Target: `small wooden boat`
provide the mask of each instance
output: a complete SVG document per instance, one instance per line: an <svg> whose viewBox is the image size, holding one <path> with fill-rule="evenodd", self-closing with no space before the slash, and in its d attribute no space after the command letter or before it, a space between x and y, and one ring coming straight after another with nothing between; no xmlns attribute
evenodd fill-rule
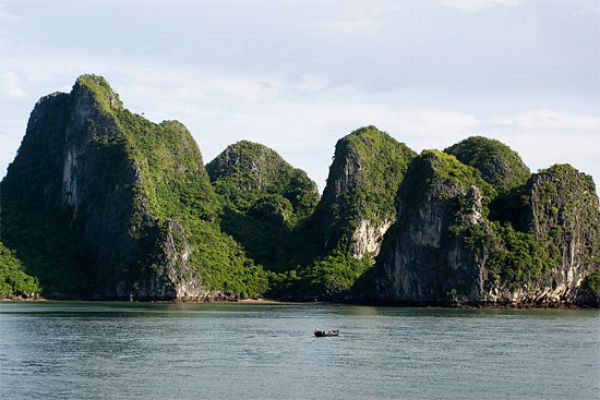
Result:
<svg viewBox="0 0 600 400"><path fill-rule="evenodd" d="M339 336L339 329L333 330L323 330L316 328L315 327L314 334L317 337L335 337Z"/></svg>

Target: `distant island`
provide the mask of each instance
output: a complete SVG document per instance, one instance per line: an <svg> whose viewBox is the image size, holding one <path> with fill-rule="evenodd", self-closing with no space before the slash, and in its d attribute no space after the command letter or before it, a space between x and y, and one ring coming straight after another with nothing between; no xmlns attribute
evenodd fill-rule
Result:
<svg viewBox="0 0 600 400"><path fill-rule="evenodd" d="M183 124L172 120L157 124L127 110L104 78L93 75L79 76L70 94L56 93L41 98L33 109L22 144L1 185L0 236L0 297L140 301L230 301L265 298L295 301L321 301L452 306L600 306L600 206L593 178L564 163L532 174L517 153L498 141L475 135L443 150L416 152L373 126L363 127L338 140L323 195L305 172L292 166L270 148L244 140L231 145L206 165L196 142Z"/></svg>

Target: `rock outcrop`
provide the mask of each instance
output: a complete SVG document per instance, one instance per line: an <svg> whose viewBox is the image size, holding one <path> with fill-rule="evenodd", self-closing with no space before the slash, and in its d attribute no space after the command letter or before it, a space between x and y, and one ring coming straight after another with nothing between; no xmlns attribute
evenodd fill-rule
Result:
<svg viewBox="0 0 600 400"><path fill-rule="evenodd" d="M279 210L279 219L287 225L292 226L312 213L319 199L318 188L305 172L292 166L273 150L263 145L246 141L242 141L228 147L205 167L217 192L221 195L233 206L242 211L247 211L254 208L259 208L261 202L270 197L277 197L277 201L283 203Z"/></svg>
<svg viewBox="0 0 600 400"><path fill-rule="evenodd" d="M220 235L218 227L214 227L219 204L203 164L201 155L191 135L184 126L176 122L152 123L124 109L119 97L102 77L87 75L79 78L70 94L56 94L42 98L33 110L22 145L2 184L3 205L2 216L4 227L1 239L19 251L31 272L38 276L49 295L73 295L89 298L157 300L196 300L205 298L214 287L203 282L202 269L210 269L236 258L227 255L217 258L195 245L199 234L218 237L235 250L235 242Z"/></svg>
<svg viewBox="0 0 600 400"><path fill-rule="evenodd" d="M567 165L558 165L532 176L525 185L517 188L522 202L515 214L519 216L518 227L525 227L522 231L513 226L514 216L505 220L491 220L489 208L497 195L496 189L483 180L474 169L463 164L453 157L428 150L412 162L398 194L398 218L386 237L376 269L376 287L372 295L376 299L407 303L448 304L455 303L517 305L590 304L590 296L579 290L585 278L600 269L599 204L594 185L590 177Z"/></svg>
<svg viewBox="0 0 600 400"><path fill-rule="evenodd" d="M386 301L410 304L545 305L570 304L600 306L600 206L593 179L569 165L558 164L532 175L516 152L498 141L474 136L442 151L426 150L419 155L372 125L356 130L338 141L324 192L320 199L315 185L304 172L289 165L274 150L245 140L230 146L205 167L198 147L187 128L174 120L156 124L128 111L104 79L90 74L80 77L69 94L57 93L41 98L32 112L22 144L1 185L0 295L34 298L41 293L44 297L135 300L228 300L267 295L293 300Z"/></svg>
<svg viewBox="0 0 600 400"><path fill-rule="evenodd" d="M383 236L396 217L394 198L398 188L404 177L409 161L417 154L405 145L373 126L369 126L357 130L337 141L333 164L331 166L321 201L315 213L319 231L317 237L323 250L328 251L341 245L347 248L353 258L362 259L366 253L372 260L378 254Z"/></svg>
<svg viewBox="0 0 600 400"><path fill-rule="evenodd" d="M315 295L325 293L327 298L347 298L348 292L365 269L370 267L379 253L384 235L396 218L394 198L400 184L404 178L409 161L417 154L413 151L372 125L354 131L337 142L333 162L330 168L326 186L320 201L314 213L300 230L300 235L306 238L304 242L305 252L310 258L304 262L309 266L302 272L309 281L320 283Z"/></svg>
<svg viewBox="0 0 600 400"><path fill-rule="evenodd" d="M507 302L536 304L543 303L586 303L585 295L579 290L586 277L600 269L600 208L595 186L591 177L578 171L571 165L555 165L532 176L521 192L528 201L521 211L523 221L521 225L526 226L526 235L529 251L521 255L523 264L529 264L529 268L520 268L512 262L511 269L516 275L520 274L523 278L505 281L497 280L488 283L484 300L492 302ZM514 252L518 249L510 247L510 242L505 240L504 250Z"/></svg>
<svg viewBox="0 0 600 400"><path fill-rule="evenodd" d="M398 218L386 237L377 267L376 298L402 302L429 303L444 303L458 297L478 301L481 297L481 274L485 264L479 252L471 248L468 239L468 232L472 229L482 229L484 220L481 190L492 191L491 186L484 182L475 170L462 164L455 158L436 151L427 151L412 161L405 180L400 187L397 198Z"/></svg>
<svg viewBox="0 0 600 400"><path fill-rule="evenodd" d="M497 192L504 192L522 185L527 181L531 174L529 169L518 154L507 146L499 141L479 136L473 136L445 149L444 152L453 155L461 162L466 165L471 166L479 170L483 179L494 187Z"/></svg>

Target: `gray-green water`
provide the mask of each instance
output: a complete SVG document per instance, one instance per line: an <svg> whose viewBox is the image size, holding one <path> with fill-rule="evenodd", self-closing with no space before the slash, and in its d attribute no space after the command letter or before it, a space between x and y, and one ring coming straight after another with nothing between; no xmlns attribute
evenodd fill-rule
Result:
<svg viewBox="0 0 600 400"><path fill-rule="evenodd" d="M0 303L0 399L211 399L249 398L301 399L600 399L600 312L576 310L446 310L319 305L55 303ZM341 329L338 338L314 338L311 331L316 327Z"/></svg>

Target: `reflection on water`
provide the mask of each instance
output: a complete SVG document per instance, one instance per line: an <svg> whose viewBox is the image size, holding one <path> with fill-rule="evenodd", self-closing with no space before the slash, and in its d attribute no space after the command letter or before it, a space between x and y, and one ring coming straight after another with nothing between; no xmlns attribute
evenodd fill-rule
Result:
<svg viewBox="0 0 600 400"><path fill-rule="evenodd" d="M600 315L599 311L567 310L459 310L327 305L178 304L117 303L0 303L0 399L133 399L264 398L348 398L465 399L598 398L600 377ZM311 332L316 327L341 329L339 338L315 338Z"/></svg>

